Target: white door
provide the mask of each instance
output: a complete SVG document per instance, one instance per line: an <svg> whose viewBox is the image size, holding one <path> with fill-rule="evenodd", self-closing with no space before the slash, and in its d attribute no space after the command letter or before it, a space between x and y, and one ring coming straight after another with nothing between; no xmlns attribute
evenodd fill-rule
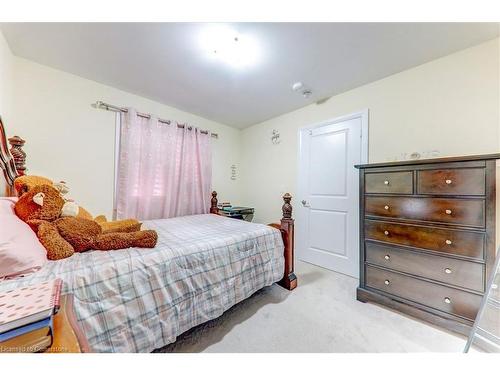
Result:
<svg viewBox="0 0 500 375"><path fill-rule="evenodd" d="M297 228L297 251L299 259L354 277L359 277L359 188L358 171L353 165L367 162L368 148L368 111L362 112L300 130L299 165Z"/></svg>

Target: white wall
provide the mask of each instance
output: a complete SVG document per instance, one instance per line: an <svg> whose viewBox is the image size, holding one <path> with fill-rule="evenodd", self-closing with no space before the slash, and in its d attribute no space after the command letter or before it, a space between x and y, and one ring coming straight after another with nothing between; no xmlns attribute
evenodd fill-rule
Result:
<svg viewBox="0 0 500 375"><path fill-rule="evenodd" d="M91 107L91 103L100 100L117 105L134 107L143 112L156 114L163 118L191 124L204 129L208 129L219 134L219 138L213 141L214 164L213 173L213 188L217 190L222 198L234 201L239 201L239 181L230 180L232 164L239 164L240 152L240 131L226 126L126 92L20 58L15 57L14 72L15 83L13 108L15 115L8 124L8 130L10 134L14 133L26 139L25 150L28 156L27 163L28 173L44 175L53 179L67 181L71 189L70 195L95 215L103 213L110 217L112 212L112 204L114 165L114 131L115 113Z"/></svg>
<svg viewBox="0 0 500 375"><path fill-rule="evenodd" d="M269 120L243 130L242 139L242 203L254 206L256 210L255 220L259 222L270 222L280 217L280 196L287 191L295 195L297 164L297 138L298 128L369 108L369 162L393 161L401 158L401 154L437 150L441 156L450 156L498 152L500 141L499 106L499 40L493 40L397 74L333 97L321 105L314 104ZM273 128L281 132L281 144L273 145L270 139ZM301 197L295 197L295 205L300 201Z"/></svg>
<svg viewBox="0 0 500 375"><path fill-rule="evenodd" d="M11 113L12 93L13 60L14 58L6 41L0 32L0 115L5 122L9 121Z"/></svg>
<svg viewBox="0 0 500 375"><path fill-rule="evenodd" d="M12 94L13 66L13 62L14 58L6 41L2 33L0 31L0 116L5 126L7 126L10 122L12 114L12 100L13 92ZM5 190L5 182L3 177L0 177L0 194L1 196ZM0 176L2 175L0 171Z"/></svg>

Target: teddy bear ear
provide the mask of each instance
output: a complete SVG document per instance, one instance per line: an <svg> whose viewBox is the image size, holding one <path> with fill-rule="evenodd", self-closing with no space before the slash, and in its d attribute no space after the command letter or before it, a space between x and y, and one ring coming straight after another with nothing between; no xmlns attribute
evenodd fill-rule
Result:
<svg viewBox="0 0 500 375"><path fill-rule="evenodd" d="M42 192L35 194L32 199L33 199L33 202L40 206L43 206L43 203L45 195L43 192Z"/></svg>

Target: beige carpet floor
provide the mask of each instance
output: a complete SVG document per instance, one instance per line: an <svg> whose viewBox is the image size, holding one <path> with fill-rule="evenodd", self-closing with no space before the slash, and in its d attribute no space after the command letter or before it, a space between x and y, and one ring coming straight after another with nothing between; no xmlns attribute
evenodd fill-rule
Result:
<svg viewBox="0 0 500 375"><path fill-rule="evenodd" d="M229 310L219 318L194 328L180 336L176 342L158 350L164 352L317 352L462 352L466 338L424 323L375 304L358 302L355 298L356 279L302 262L297 262L296 270L300 286L291 293L276 285L265 288Z"/></svg>

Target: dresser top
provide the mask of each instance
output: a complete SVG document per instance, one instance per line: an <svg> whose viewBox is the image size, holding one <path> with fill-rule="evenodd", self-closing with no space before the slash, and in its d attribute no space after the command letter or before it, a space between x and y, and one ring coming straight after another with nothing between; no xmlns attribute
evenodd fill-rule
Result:
<svg viewBox="0 0 500 375"><path fill-rule="evenodd" d="M380 167L402 166L409 165L431 164L438 163L457 162L478 161L487 160L500 159L500 153L495 153L493 154L471 155L467 156L453 157L435 158L429 159L407 160L393 162L375 163L367 164L355 165L355 168L362 169Z"/></svg>

